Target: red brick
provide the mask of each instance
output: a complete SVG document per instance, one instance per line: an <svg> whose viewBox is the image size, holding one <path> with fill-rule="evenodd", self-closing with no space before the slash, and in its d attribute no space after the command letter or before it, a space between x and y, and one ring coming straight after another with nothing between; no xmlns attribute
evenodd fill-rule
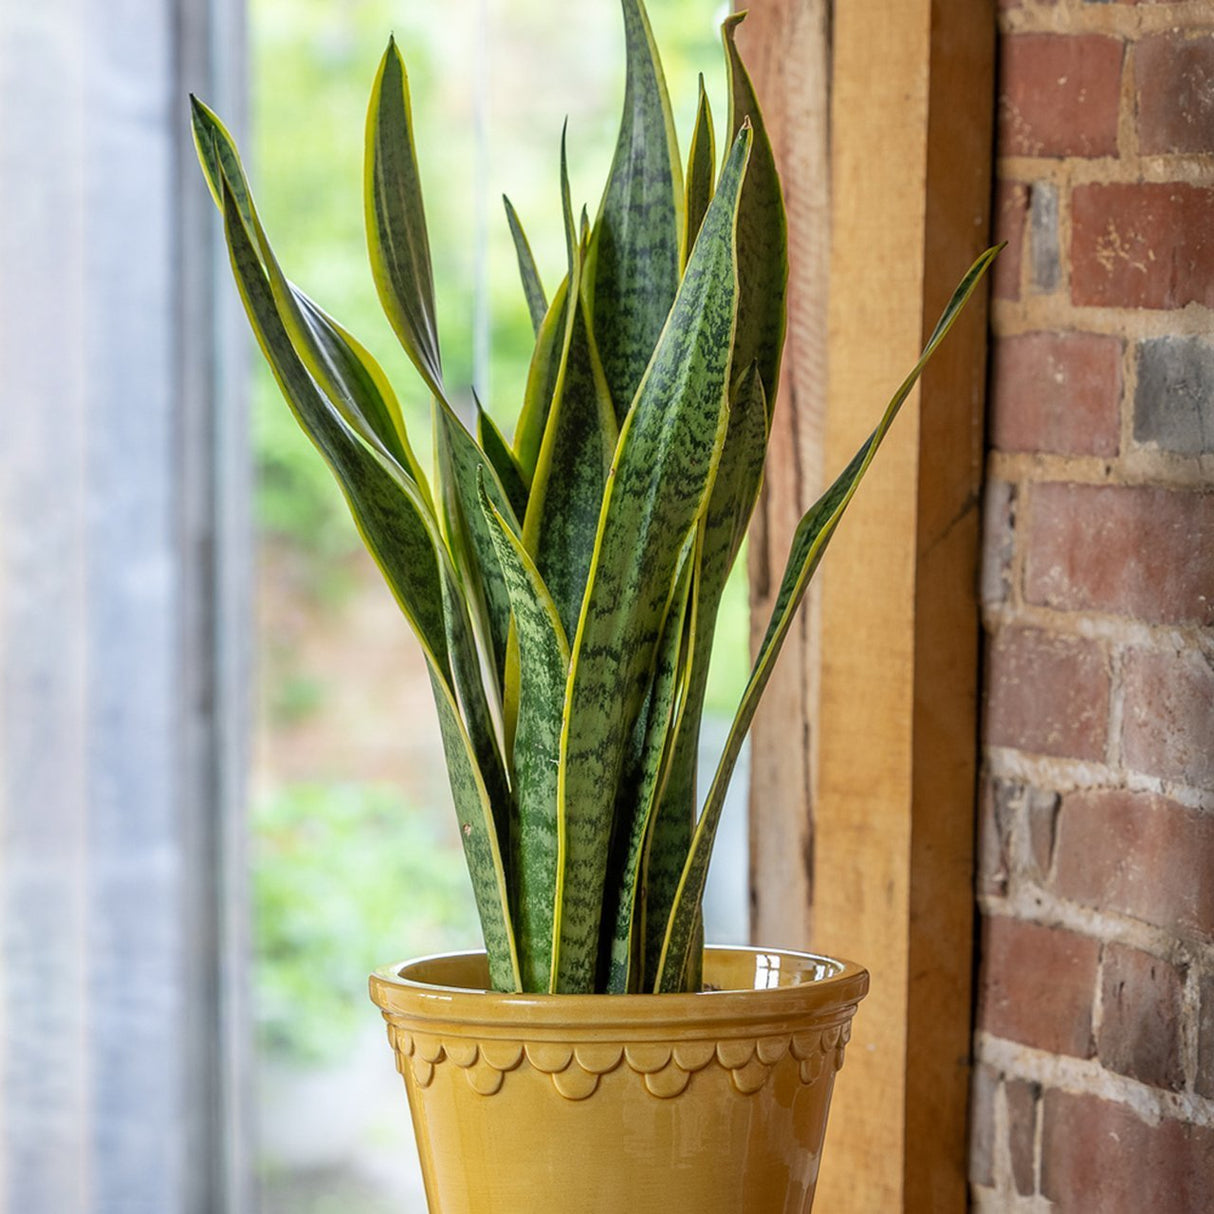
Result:
<svg viewBox="0 0 1214 1214"><path fill-rule="evenodd" d="M1123 673L1125 707L1122 738L1123 759L1129 769L1200 787L1214 787L1214 661L1194 646L1180 649L1135 649L1127 652Z"/></svg>
<svg viewBox="0 0 1214 1214"><path fill-rule="evenodd" d="M1029 628L1002 628L995 636L989 648L985 732L988 745L1014 748L1037 754L1092 760L1103 760L1105 753L1110 684L1107 659L1101 645L1088 639L1061 636Z"/></svg>
<svg viewBox="0 0 1214 1214"><path fill-rule="evenodd" d="M1005 1087L1008 1116L1009 1153L1016 1192L1024 1197L1036 1193L1036 1127L1041 1090L1039 1085L1023 1080L1008 1079Z"/></svg>
<svg viewBox="0 0 1214 1214"><path fill-rule="evenodd" d="M992 292L996 299L1019 300L1024 237L1030 192L1026 183L1001 179L996 185L992 220L995 243L1006 242L1007 247L1002 250L993 266Z"/></svg>
<svg viewBox="0 0 1214 1214"><path fill-rule="evenodd" d="M1122 40L1098 35L1025 34L1005 36L1000 43L1000 81L998 145L1000 154L1039 157L1092 157L1116 154L1121 75L1125 49Z"/></svg>
<svg viewBox="0 0 1214 1214"><path fill-rule="evenodd" d="M1207 1214L1214 1185L1214 1130L1165 1118L1152 1126L1126 1106L1094 1097L1048 1090L1044 1099L1042 1143L1042 1194L1054 1202L1058 1214Z"/></svg>
<svg viewBox="0 0 1214 1214"><path fill-rule="evenodd" d="M1107 1069L1151 1085L1176 1091L1183 1087L1184 1075L1180 1053L1183 978L1167 961L1135 949L1111 943L1106 947L1101 968L1102 1011L1098 1040L1098 1057Z"/></svg>
<svg viewBox="0 0 1214 1214"><path fill-rule="evenodd" d="M1140 151L1145 154L1172 153L1202 153L1214 151L1214 36L1185 37L1181 32L1170 33L1143 39L1133 50Z"/></svg>
<svg viewBox="0 0 1214 1214"><path fill-rule="evenodd" d="M977 855L977 890L980 894L1002 896L1006 893L1010 868L1007 827L1000 814L1003 784L985 778L979 800Z"/></svg>
<svg viewBox="0 0 1214 1214"><path fill-rule="evenodd" d="M1078 904L1124 914L1174 933L1214 940L1214 815L1195 811L1159 795L1121 789L1076 791L1063 797L1058 820L1055 868L1051 887L1060 897Z"/></svg>
<svg viewBox="0 0 1214 1214"><path fill-rule="evenodd" d="M1091 1013L1095 991L1099 947L1094 940L1060 928L1052 928L1003 916L990 916L983 921L978 1004L978 1025L993 1035L1053 1053L1085 1058L1094 1054Z"/></svg>
<svg viewBox="0 0 1214 1214"><path fill-rule="evenodd" d="M1029 602L1060 610L1107 613L1153 623L1214 625L1214 494L1137 486L1077 485L1054 482L1034 486L1023 525L1028 553L1024 591Z"/></svg>
<svg viewBox="0 0 1214 1214"><path fill-rule="evenodd" d="M1214 190L1180 183L1117 183L1081 185L1072 191L1071 297L1074 305L1161 309L1181 308L1192 302L1214 307Z"/></svg>
<svg viewBox="0 0 1214 1214"><path fill-rule="evenodd" d="M1035 332L996 341L993 353L992 384L992 443L998 450L1085 455L1110 456L1118 454L1123 344L1118 338L1084 333Z"/></svg>

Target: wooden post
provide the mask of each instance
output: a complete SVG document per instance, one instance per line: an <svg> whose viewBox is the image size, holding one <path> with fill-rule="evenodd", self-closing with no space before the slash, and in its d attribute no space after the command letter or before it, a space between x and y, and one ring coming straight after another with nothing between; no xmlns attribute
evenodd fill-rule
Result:
<svg viewBox="0 0 1214 1214"><path fill-rule="evenodd" d="M794 720L787 703L758 723L754 834L773 843L756 851L753 878L756 925L783 940L799 936L821 950L856 958L872 970L872 993L862 1007L831 1117L817 1204L832 1214L966 1209L966 1113L971 1020L972 874L979 633L975 598L986 316L978 303L954 330L890 435L822 567L817 641L785 661L820 653L816 667L796 670L809 716ZM778 406L823 434L821 489L868 435L885 402L915 359L956 281L987 240L995 22L991 0L850 0L833 8L830 44L830 221L825 362L810 391L785 393ZM790 852L812 838L812 873L787 894L765 864L781 833ZM803 753L809 737L812 780L772 796L765 781L764 755ZM806 497L804 483L778 462L770 469L767 522ZM815 347L801 354L803 301L793 295L788 362L822 367ZM765 102L777 106L780 74L762 70L758 86ZM806 9L812 5L773 3L755 11ZM768 558L777 577L783 548ZM820 313L811 302L809 332Z"/></svg>

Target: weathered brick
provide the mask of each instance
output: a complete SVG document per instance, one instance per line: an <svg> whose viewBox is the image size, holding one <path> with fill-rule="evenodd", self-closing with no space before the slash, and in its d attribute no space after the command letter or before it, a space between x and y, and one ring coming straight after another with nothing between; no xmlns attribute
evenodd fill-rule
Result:
<svg viewBox="0 0 1214 1214"><path fill-rule="evenodd" d="M1002 896L1006 893L1010 868L1006 829L1000 810L1001 784L988 778L983 780L979 804L977 851L977 889L980 894Z"/></svg>
<svg viewBox="0 0 1214 1214"><path fill-rule="evenodd" d="M1020 285L1026 219L1029 197L1029 187L1021 182L1001 179L996 185L992 219L994 240L1007 244L995 261L992 272L992 294L996 299L1018 300L1021 294Z"/></svg>
<svg viewBox="0 0 1214 1214"><path fill-rule="evenodd" d="M1199 986L1200 1005L1198 1027L1198 1063L1194 1086L1196 1093L1207 1098L1214 1098L1214 973L1208 973L1202 977Z"/></svg>
<svg viewBox="0 0 1214 1214"><path fill-rule="evenodd" d="M1139 144L1143 154L1202 153L1214 151L1214 35L1191 37L1178 30L1141 40L1135 47L1134 64Z"/></svg>
<svg viewBox="0 0 1214 1214"><path fill-rule="evenodd" d="M1181 183L1139 183L1083 184L1072 191L1071 296L1074 305L1176 310L1193 302L1214 307L1214 190Z"/></svg>
<svg viewBox="0 0 1214 1214"><path fill-rule="evenodd" d="M991 441L997 450L1109 456L1118 454L1123 343L1118 338L1088 333L1044 331L1003 338L995 343L992 360Z"/></svg>
<svg viewBox="0 0 1214 1214"><path fill-rule="evenodd" d="M1140 1119L1130 1107L1089 1095L1077 1095L1051 1090L1044 1097L1042 1140L1042 1192L1062 1214L1205 1214L1214 1185L1214 1129L1164 1118L1154 1125Z"/></svg>
<svg viewBox="0 0 1214 1214"><path fill-rule="evenodd" d="M1078 904L1125 914L1176 934L1214 938L1214 815L1198 812L1159 795L1120 789L1074 791L1062 798L1058 819L1055 868L1050 888L1060 897Z"/></svg>
<svg viewBox="0 0 1214 1214"><path fill-rule="evenodd" d="M1037 1184L1035 1160L1038 1110L1041 1092L1040 1086L1025 1080L1009 1079L1005 1086L1008 1121L1009 1151L1014 1185L1018 1194L1025 1196L1035 1193Z"/></svg>
<svg viewBox="0 0 1214 1214"><path fill-rule="evenodd" d="M1059 240L1059 198L1057 186L1047 182L1036 182L1031 186L1029 210L1030 256L1030 278L1034 291L1046 293L1057 290L1061 277L1061 256Z"/></svg>
<svg viewBox="0 0 1214 1214"><path fill-rule="evenodd" d="M1153 623L1214 624L1214 492L1177 491L1145 486L1086 485L1052 482L1035 486L1022 524L1028 553L1025 571L1025 595L1030 602L1060 610L1108 613Z"/></svg>
<svg viewBox="0 0 1214 1214"><path fill-rule="evenodd" d="M1195 645L1178 649L1134 648L1126 654L1123 672L1124 701L1122 747L1124 763L1132 770L1200 787L1214 787L1214 659L1202 653Z"/></svg>
<svg viewBox="0 0 1214 1214"><path fill-rule="evenodd" d="M970 1090L969 1121L969 1154L968 1177L971 1184L990 1187L994 1184L993 1154L995 1130L994 1098L999 1086L999 1074L986 1063L979 1063L973 1068Z"/></svg>
<svg viewBox="0 0 1214 1214"><path fill-rule="evenodd" d="M1183 980L1175 968L1163 959L1117 944L1108 944L1101 962L1102 1015L1098 1037L1098 1055L1104 1067L1150 1085L1180 1091L1184 1082L1180 1035L1181 1029Z"/></svg>
<svg viewBox="0 0 1214 1214"><path fill-rule="evenodd" d="M1061 928L1052 928L1003 916L990 916L983 920L978 1004L978 1024L991 1034L1053 1053L1085 1058L1094 1054L1091 1011L1095 993L1099 945L1093 940Z"/></svg>
<svg viewBox="0 0 1214 1214"><path fill-rule="evenodd" d="M1009 627L998 630L989 647L985 732L988 744L1051 756L1093 760L1103 759L1105 753L1109 696L1108 660L1100 644L1088 639L1056 635L1036 629Z"/></svg>
<svg viewBox="0 0 1214 1214"><path fill-rule="evenodd" d="M1006 601L1011 588L1016 496L1015 487L1007 482L989 478L984 488L981 593L982 602L989 606Z"/></svg>
<svg viewBox="0 0 1214 1214"><path fill-rule="evenodd" d="M1169 335L1141 342L1137 352L1137 383L1134 406L1134 439L1140 443L1154 443L1164 450L1187 455L1214 453L1214 344L1197 337Z"/></svg>
<svg viewBox="0 0 1214 1214"><path fill-rule="evenodd" d="M999 144L1002 154L1039 157L1092 157L1116 154L1119 98L1125 49L1122 40L1098 35L1023 34L1006 36L1000 42Z"/></svg>

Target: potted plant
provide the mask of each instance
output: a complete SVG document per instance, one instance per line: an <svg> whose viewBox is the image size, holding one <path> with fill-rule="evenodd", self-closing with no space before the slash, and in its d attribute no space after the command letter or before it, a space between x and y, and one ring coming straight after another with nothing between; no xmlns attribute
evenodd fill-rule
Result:
<svg viewBox="0 0 1214 1214"><path fill-rule="evenodd" d="M536 339L523 402L510 440L478 402L472 430L459 417L445 388L405 64L391 40L375 78L366 126L366 222L373 275L387 316L434 402L435 485L413 452L392 387L364 347L283 275L260 223L234 143L218 119L195 99L192 118L199 157L223 220L235 278L256 336L295 416L337 478L356 523L426 654L485 950L385 967L370 980L407 1086L432 1212L807 1211L811 1204L831 1087L868 974L851 963L789 952L703 949L700 904L725 791L750 721L797 608L844 511L902 403L994 256L990 249L966 273L917 362L860 450L797 528L776 602L715 776L701 802L693 773L717 605L759 493L784 337L787 252L782 193L758 104L733 40L739 16L723 25L731 112L718 172L711 115L703 89L684 173L661 68L642 0L623 0L628 79L619 142L596 219L573 210L562 148L562 203L567 265L561 285L547 298L517 215L506 205Z"/></svg>

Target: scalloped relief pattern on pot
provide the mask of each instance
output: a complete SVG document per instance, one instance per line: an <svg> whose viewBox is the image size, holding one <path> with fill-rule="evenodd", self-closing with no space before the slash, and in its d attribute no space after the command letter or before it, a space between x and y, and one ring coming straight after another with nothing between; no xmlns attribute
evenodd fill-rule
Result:
<svg viewBox="0 0 1214 1214"><path fill-rule="evenodd" d="M688 1086L693 1074L715 1063L730 1072L734 1088L742 1095L753 1095L765 1085L773 1067L789 1054L798 1067L800 1081L808 1086L827 1070L838 1071L842 1066L851 1026L847 1023L792 1034L666 1044L653 1042L567 1044L562 1042L474 1041L464 1037L449 1039L410 1030L388 1013L384 1013L399 1073L409 1070L418 1086L428 1088L439 1065L452 1064L462 1070L472 1089L487 1097L501 1090L507 1074L526 1064L550 1078L555 1091L567 1100L584 1100L596 1092L601 1076L626 1065L655 1097L667 1099L679 1096Z"/></svg>

